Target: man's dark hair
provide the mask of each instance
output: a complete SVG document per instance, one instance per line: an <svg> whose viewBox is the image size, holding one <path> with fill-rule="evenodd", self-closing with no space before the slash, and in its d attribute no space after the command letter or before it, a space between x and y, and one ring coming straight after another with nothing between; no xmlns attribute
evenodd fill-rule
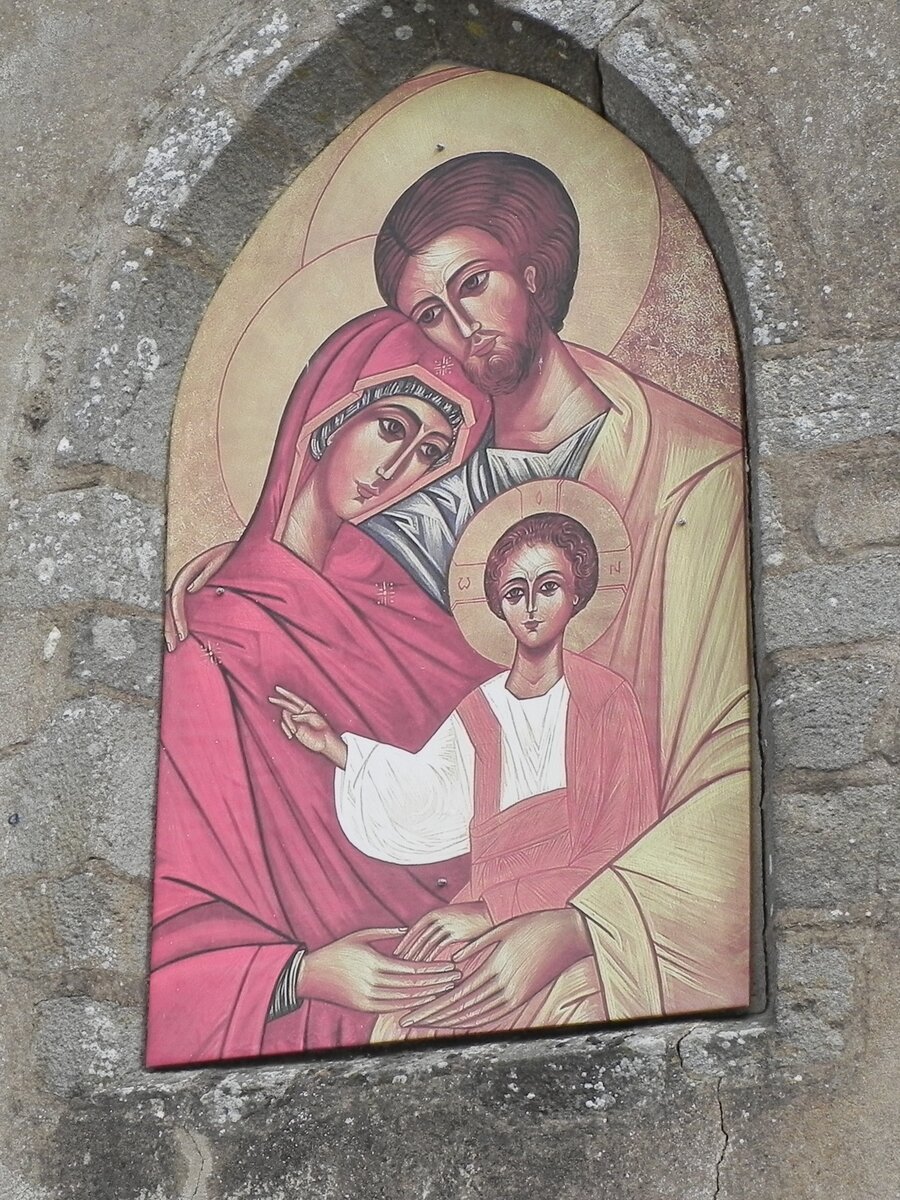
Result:
<svg viewBox="0 0 900 1200"><path fill-rule="evenodd" d="M490 551L485 565L484 582L485 597L492 612L502 619L501 594L501 581L507 562L512 554L526 545L552 545L563 551L572 567L580 611L596 591L599 579L599 558L596 545L589 531L574 518L560 513L537 513L519 520L504 532Z"/></svg>
<svg viewBox="0 0 900 1200"><path fill-rule="evenodd" d="M522 269L533 264L536 274L535 302L552 331L560 331L571 301L579 260L579 220L570 195L554 173L533 159L506 152L476 152L445 161L417 180L398 198L385 219L375 245L374 262L377 285L386 303L395 308L400 279L410 258L455 227L470 226L486 232L502 244Z"/></svg>

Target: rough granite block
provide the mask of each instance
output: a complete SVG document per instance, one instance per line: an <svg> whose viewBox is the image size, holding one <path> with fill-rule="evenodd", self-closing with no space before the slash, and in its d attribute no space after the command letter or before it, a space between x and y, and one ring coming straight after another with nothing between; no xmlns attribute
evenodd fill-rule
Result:
<svg viewBox="0 0 900 1200"><path fill-rule="evenodd" d="M895 671L889 663L858 658L849 658L806 663L781 669L767 691L773 736L769 747L775 766L789 766L827 771L856 765L868 757L868 743L879 707L887 694Z"/></svg>
<svg viewBox="0 0 900 1200"><path fill-rule="evenodd" d="M153 713L99 696L66 704L28 745L14 755L0 760L0 783L7 834L0 844L0 875L22 876L37 872L70 871L90 857L101 858L124 874L145 877L149 874L155 786L157 723Z"/></svg>
<svg viewBox="0 0 900 1200"><path fill-rule="evenodd" d="M60 604L107 600L143 609L157 609L162 593L162 514L157 507L103 485L83 490L53 493L34 500L12 501L8 518L8 536L0 554L0 598L7 606L28 609L46 608Z"/></svg>
<svg viewBox="0 0 900 1200"><path fill-rule="evenodd" d="M769 652L786 648L838 644L879 637L900 632L900 553L874 555L861 560L832 565L812 567L793 573L769 577L762 585L762 611L764 634L764 650Z"/></svg>

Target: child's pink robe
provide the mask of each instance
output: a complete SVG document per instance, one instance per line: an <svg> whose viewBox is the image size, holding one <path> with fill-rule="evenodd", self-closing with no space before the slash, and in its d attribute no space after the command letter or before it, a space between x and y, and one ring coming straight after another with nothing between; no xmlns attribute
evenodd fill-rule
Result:
<svg viewBox="0 0 900 1200"><path fill-rule="evenodd" d="M576 655L566 655L565 674L570 696L566 721L566 786L519 802L501 810L501 730L496 716L480 687L464 699L457 710L475 749L474 815L470 827L472 879L454 898L459 902L483 899L495 924L526 913L564 907L583 885L650 827L659 817L657 788L639 708L629 684L609 669ZM490 1027L499 1030L605 1021L606 1006L593 958L582 959L510 1016ZM378 1019L372 1040L438 1036L442 1032L422 1028L400 1029L397 1014Z"/></svg>

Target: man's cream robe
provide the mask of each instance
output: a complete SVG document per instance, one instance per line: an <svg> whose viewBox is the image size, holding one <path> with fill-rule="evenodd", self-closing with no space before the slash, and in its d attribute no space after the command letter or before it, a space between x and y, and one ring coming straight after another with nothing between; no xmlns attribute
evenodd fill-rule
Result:
<svg viewBox="0 0 900 1200"><path fill-rule="evenodd" d="M650 738L660 754L661 820L571 900L588 922L609 1019L747 1006L749 995L750 727L748 593L743 445L739 430L704 410L630 374L599 354L571 347L577 359L614 405L580 477L608 497L623 515L632 541L633 573L625 604L613 625L587 654L631 680L641 704Z"/></svg>

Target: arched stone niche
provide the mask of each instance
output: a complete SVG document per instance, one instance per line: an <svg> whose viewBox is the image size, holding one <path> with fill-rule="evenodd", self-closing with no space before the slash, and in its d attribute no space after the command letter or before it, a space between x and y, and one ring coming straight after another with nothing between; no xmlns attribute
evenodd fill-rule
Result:
<svg viewBox="0 0 900 1200"><path fill-rule="evenodd" d="M215 46L205 47L173 83L173 92L153 120L126 184L123 217L135 247L144 230L151 244L120 252L124 260L106 284L109 314L105 314L99 279L95 322L120 335L113 354L103 337L86 354L85 373L57 459L61 467L99 462L162 478L164 405L152 403L152 428L127 399L121 412L108 402L124 368L155 396L170 395L198 319L215 284L281 191L336 133L399 82L435 61L454 61L522 74L555 87L601 111L650 154L689 202L722 269L749 372L752 345L790 341L798 327L778 284L780 264L767 271L768 236L754 197L756 185L727 136L728 99L715 79L705 79L674 34L655 23L653 11L632 16L626 6L520 4L510 7L494 3L477 6L365 5L336 14L322 6L303 6L302 12L236 22ZM179 319L170 321L166 292L178 298ZM753 388L747 390L753 441ZM126 398L139 385L126 377ZM147 325L142 336L132 326Z"/></svg>

